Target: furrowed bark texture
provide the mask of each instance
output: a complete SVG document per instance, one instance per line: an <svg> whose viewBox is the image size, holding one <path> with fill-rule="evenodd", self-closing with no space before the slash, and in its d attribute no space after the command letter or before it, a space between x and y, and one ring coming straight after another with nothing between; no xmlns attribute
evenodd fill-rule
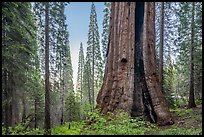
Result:
<svg viewBox="0 0 204 137"><path fill-rule="evenodd" d="M155 28L154 30L155 22L155 18L154 20L155 14L155 7L154 2L146 2L145 5L144 23L144 27L143 46L143 50L144 66L145 76L147 84L147 86L150 92L150 95L153 107L157 117L157 121L158 125L162 125L173 124L173 120L172 119L166 102L165 101L164 95L163 95L159 84L159 80L157 75L156 74L156 66L155 45Z"/></svg>
<svg viewBox="0 0 204 137"><path fill-rule="evenodd" d="M105 72L104 82L97 98L97 103L100 107L103 114L109 111L113 112L118 109L122 109L130 114L131 112L133 101L134 79L134 24L135 20L134 19L135 13L134 11L135 7L135 3L131 2L113 2L111 7L110 32L109 46L107 58L108 58L106 67Z"/></svg>
<svg viewBox="0 0 204 137"><path fill-rule="evenodd" d="M164 44L163 38L164 40L164 2L161 2L161 6L160 21L160 41L159 56L159 82L161 83L160 86L162 90L162 92L164 92L163 89L164 82L162 81L164 81L163 78L164 80L163 75L163 44L164 46L163 42Z"/></svg>
<svg viewBox="0 0 204 137"><path fill-rule="evenodd" d="M150 117L148 119L158 123L158 125L164 125L173 123L170 113L166 104L164 96L161 91L157 75L156 74L155 46L154 13L154 3L134 2L113 2L111 6L110 27L109 42L107 52L107 60L104 79L102 86L97 97L97 107L101 109L101 113L107 113L108 111L117 113L117 110L122 110L126 112L133 117L143 115Z"/></svg>

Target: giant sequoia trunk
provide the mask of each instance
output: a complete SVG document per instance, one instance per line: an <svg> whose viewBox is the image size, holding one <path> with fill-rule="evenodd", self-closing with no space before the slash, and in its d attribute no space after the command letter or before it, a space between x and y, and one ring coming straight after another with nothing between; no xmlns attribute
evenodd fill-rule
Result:
<svg viewBox="0 0 204 137"><path fill-rule="evenodd" d="M134 32L135 4L126 2L113 2L111 6L110 30L109 42L108 49L107 62L105 70L105 74L104 79L101 90L99 92L97 99L97 104L100 105L102 114L109 111L113 112L117 109L121 109L131 114L131 107L133 104L134 79Z"/></svg>
<svg viewBox="0 0 204 137"><path fill-rule="evenodd" d="M145 7L144 24L144 31L143 36L144 34L143 42L144 68L145 72L145 76L150 95L153 107L157 117L157 123L160 125L172 124L173 122L166 102L163 93L162 95L162 90L160 87L160 85L158 77L156 74L156 67L155 48L155 28L154 30L155 22L155 6L153 2L151 3L145 3Z"/></svg>
<svg viewBox="0 0 204 137"><path fill-rule="evenodd" d="M161 2L161 6L160 21L160 41L159 56L159 82L162 84L160 84L162 91L163 92L164 92L163 89L164 82L162 81L164 81L163 78L164 80L163 75L163 47L164 43L163 45L164 41L163 43L164 35L164 2Z"/></svg>
<svg viewBox="0 0 204 137"><path fill-rule="evenodd" d="M97 97L97 107L101 108L101 113L112 112L117 112L117 110L123 110L131 116L147 115L147 116L160 125L171 124L173 123L165 101L165 99L159 87L158 77L154 74L156 74L154 43L154 12L153 3L136 2L113 2L111 6L110 32L109 37L109 41L107 55L107 64L106 64L104 80L100 91Z"/></svg>

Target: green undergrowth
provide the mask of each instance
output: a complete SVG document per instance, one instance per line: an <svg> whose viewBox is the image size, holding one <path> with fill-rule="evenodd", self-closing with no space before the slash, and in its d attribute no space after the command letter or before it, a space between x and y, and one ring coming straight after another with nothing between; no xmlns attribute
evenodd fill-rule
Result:
<svg viewBox="0 0 204 137"><path fill-rule="evenodd" d="M153 128L156 128L155 124L152 124L148 121L144 121L142 117L132 118L128 117L126 113L122 112L121 112L117 115L118 114L114 115L112 113L108 113L108 116L104 116L103 114L98 113L98 111L96 109L94 112L90 113L88 122L87 123L89 124L84 125L84 126L81 131L81 134L90 135L130 135L132 134L141 135Z"/></svg>
<svg viewBox="0 0 204 137"><path fill-rule="evenodd" d="M188 115L192 115L193 114L193 110L191 109L185 109L177 108L175 109L170 109L170 113L171 112L175 114L180 117L182 117Z"/></svg>
<svg viewBox="0 0 204 137"><path fill-rule="evenodd" d="M160 130L152 130L151 133L148 134L153 135L202 135L202 128L194 129L196 128L185 128L173 127L175 128L171 128L163 130L159 129Z"/></svg>
<svg viewBox="0 0 204 137"><path fill-rule="evenodd" d="M174 125L163 127L159 127L155 124L148 121L144 121L142 117L132 118L128 117L126 113L122 112L120 112L117 114L108 113L108 115L104 115L99 113L97 109L92 112L87 113L87 120L86 120L79 122L66 122L65 124L55 127L51 129L51 134L54 135L201 135L202 133L202 118L200 114L201 113L202 115L202 110L195 111L191 109L183 110L177 109L173 109L175 110L171 110L172 113L178 116L178 118L186 120L188 121L183 122L187 125L183 124L175 123ZM12 135L43 135L44 133L43 129L36 128L38 129L25 128L22 124L18 124L15 128L9 128L9 134ZM5 134L5 129L6 128L2 127L2 134Z"/></svg>
<svg viewBox="0 0 204 137"><path fill-rule="evenodd" d="M66 122L66 123L60 126L53 128L51 133L53 134L51 135L79 135L80 133L81 127L82 129L83 122Z"/></svg>

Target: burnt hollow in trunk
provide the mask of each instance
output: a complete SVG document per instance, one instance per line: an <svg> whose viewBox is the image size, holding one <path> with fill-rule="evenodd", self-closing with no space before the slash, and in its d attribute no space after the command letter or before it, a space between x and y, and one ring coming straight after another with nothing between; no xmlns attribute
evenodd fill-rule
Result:
<svg viewBox="0 0 204 137"><path fill-rule="evenodd" d="M147 119L151 121L151 122L155 122L156 120L156 115L153 108L150 97L149 93L145 79L144 67L143 54L142 52L143 48L142 42L143 36L143 29L144 11L144 2L138 2L136 3L135 14L135 21L136 19L135 26L135 39L134 62L134 85L133 100L132 111L131 116L134 117L142 115L144 115L146 120Z"/></svg>
<svg viewBox="0 0 204 137"><path fill-rule="evenodd" d="M165 99L159 88L159 83L155 80L158 78L154 75L156 68L154 68L156 63L154 59L155 54L153 40L154 33L154 29L153 18L154 14L148 14L153 12L152 8L152 3L147 5L147 3L141 2L112 2L111 6L110 27L109 41L108 45L107 54L107 61L105 71L104 81L97 97L97 107L100 108L101 113L105 113L105 114L109 111L117 114L118 110L122 110L128 113L128 115L134 117L143 115L147 119L153 122L157 122L159 125L172 124L171 117L168 108L165 104ZM152 47L147 48L147 45L152 45ZM144 67L149 67L148 69Z"/></svg>

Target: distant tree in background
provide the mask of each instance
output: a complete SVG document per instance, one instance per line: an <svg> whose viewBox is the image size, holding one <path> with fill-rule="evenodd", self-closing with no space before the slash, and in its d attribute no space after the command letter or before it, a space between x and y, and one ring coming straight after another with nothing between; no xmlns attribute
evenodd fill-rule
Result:
<svg viewBox="0 0 204 137"><path fill-rule="evenodd" d="M83 82L83 78L84 64L84 55L83 46L81 42L80 44L79 54L78 61L78 65L77 78L77 82L76 86L77 94L79 94L80 98L81 106L81 117L83 117L83 108L84 104L83 93L83 84L82 86Z"/></svg>
<svg viewBox="0 0 204 137"><path fill-rule="evenodd" d="M175 61L176 57L178 54L177 46L176 45L176 41L178 37L178 28L179 20L176 11L178 11L179 7L178 3L172 2L156 2L156 21L155 25L156 29L156 52L158 73L163 82L162 83L163 92L167 100L169 106L172 107L174 103L175 98L174 97L179 95L175 92L176 87L175 86L175 79L176 81L175 74ZM164 13L161 12L163 8L166 9ZM164 16L162 20L162 15ZM160 46L163 45L161 49ZM160 57L158 56L163 55ZM163 72L160 71L163 70ZM162 22L163 19L163 24Z"/></svg>
<svg viewBox="0 0 204 137"><path fill-rule="evenodd" d="M63 124L64 122L72 120L69 116L74 116L70 113L75 113L73 108L71 107L75 106L65 102L70 102L69 99L75 101L75 96L73 84L73 72L72 68L70 48L69 41L69 35L67 27L65 14L64 12L66 3L58 2L50 2L49 5L50 6L49 23L50 30L49 33L50 53L50 59L49 63L50 67L49 72L50 70L50 91L51 101L50 103L52 112L51 115L52 122L52 126L59 124ZM42 56L44 53L44 48L43 44L45 40L43 36L43 31L45 24L43 9L45 8L43 3L36 2L34 5L34 9L36 16L36 21L38 25L38 37L39 49L40 49L39 53L40 57L41 69L43 75L43 67L44 57ZM71 102L74 103L76 102Z"/></svg>
<svg viewBox="0 0 204 137"><path fill-rule="evenodd" d="M179 5L179 10L177 10L177 14L179 19L180 24L178 27L179 36L177 40L176 38L175 44L176 42L178 53L179 51L178 56L176 62L176 70L178 75L177 86L177 91L180 96L185 97L184 100L187 103L189 100L189 107L192 106L190 105L195 106L193 97L195 93L197 99L201 99L202 89L202 83L201 85L202 79L202 65L201 61L202 55L202 30L200 29L202 26L202 3L200 2L191 3L187 2L180 2ZM188 100L187 102L188 97L190 97Z"/></svg>
<svg viewBox="0 0 204 137"><path fill-rule="evenodd" d="M195 25L194 20L195 8L195 4L196 3L192 2L192 13L191 17L192 15L191 20L191 35L190 50L190 75L189 80L190 78L189 83L189 99L188 106L186 107L191 108L196 107L195 101L194 90L194 53L195 55L194 51L195 52L194 48L195 50L194 45L194 23Z"/></svg>
<svg viewBox="0 0 204 137"><path fill-rule="evenodd" d="M33 17L31 7L31 3L25 2L24 3L20 2L3 2L2 5L2 122L6 128L6 134L8 134L8 128L16 126L16 124L20 122L24 122L29 113L31 114L28 104L34 106L33 99L28 95L35 93L40 85L41 80L37 78L39 77L34 78L38 72L37 50L35 37L36 37L35 33L35 29ZM41 99L39 91L39 95L35 94L35 99L39 97L39 102ZM31 84L36 84L36 87L30 88ZM27 102L27 99L31 99L32 101ZM34 83L30 82L31 79ZM37 104L35 103L35 104L37 108Z"/></svg>
<svg viewBox="0 0 204 137"><path fill-rule="evenodd" d="M111 2L104 2L102 31L101 36L101 49L97 20L96 8L93 2L91 4L90 17L86 55L84 55L84 45L80 43L77 78L76 92L74 91L73 76L73 69L72 62L70 45L69 40L69 30L65 13L67 2L2 2L2 130L5 126L6 135L22 126L27 134L27 130L45 128L44 134L51 134L51 128L70 122L86 120L87 116L93 113L86 113L100 107L100 112L106 114L110 111L117 115L122 110L126 112L133 117L141 116L145 119L155 122L159 125L164 125L173 124L173 120L169 111L169 107L174 108L185 107L189 108L196 107L197 103L202 101L202 2Z"/></svg>
<svg viewBox="0 0 204 137"><path fill-rule="evenodd" d="M103 74L102 69L102 60L100 46L99 38L99 34L97 20L97 16L95 6L93 2L92 1L90 17L90 21L88 33L88 39L87 44L88 44L86 56L85 64L90 64L90 67L92 68L86 68L91 70L87 78L89 83L88 86L88 92L92 92L90 93L89 94L89 98L91 105L95 106L96 95L97 95L102 83ZM88 67L87 65L86 67ZM87 71L86 69L85 71Z"/></svg>
<svg viewBox="0 0 204 137"><path fill-rule="evenodd" d="M102 47L103 63L103 68L105 68L106 58L108 44L109 32L110 15L111 6L111 2L104 2L104 6L105 6L103 11L104 13L103 22L102 26L103 25L102 40L101 39Z"/></svg>

